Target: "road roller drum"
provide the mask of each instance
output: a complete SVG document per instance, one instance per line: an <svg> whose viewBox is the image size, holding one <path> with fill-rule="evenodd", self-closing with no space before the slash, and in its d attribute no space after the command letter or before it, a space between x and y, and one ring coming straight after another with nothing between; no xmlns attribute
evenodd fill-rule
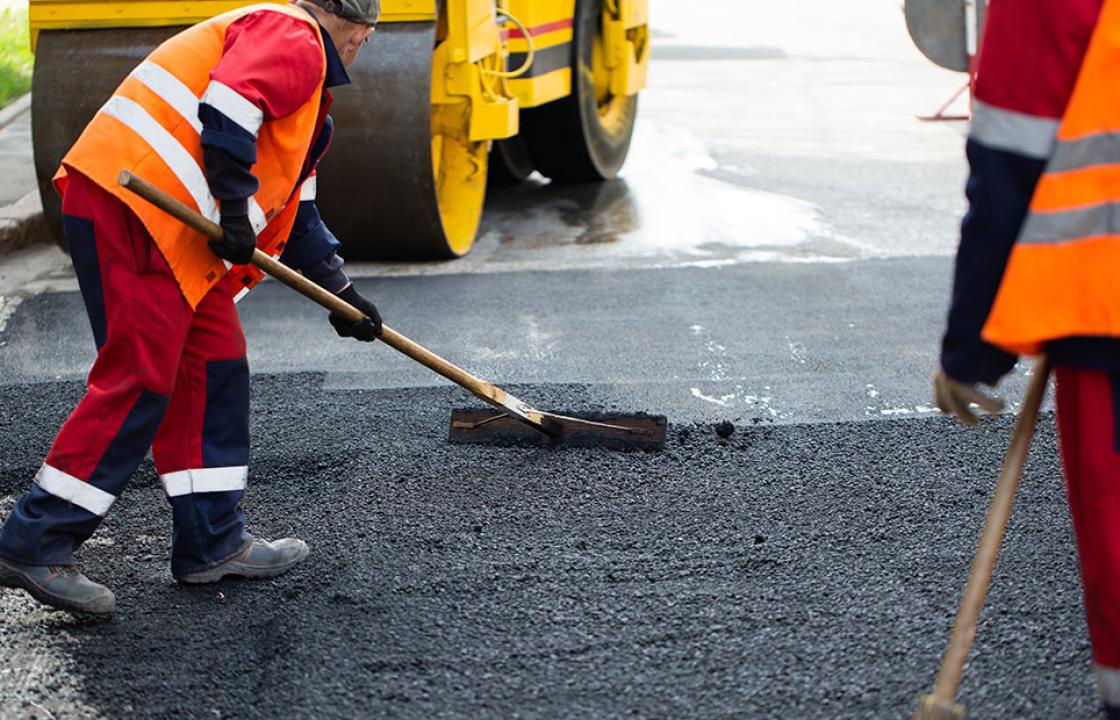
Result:
<svg viewBox="0 0 1120 720"><path fill-rule="evenodd" d="M353 84L334 91L335 138L320 167L318 202L323 217L342 242L345 257L420 260L455 258L468 253L478 235L490 174L501 184L518 183L536 171L557 182L615 178L625 159L636 118L638 93L645 84L649 58L647 0L385 0L379 29L349 71ZM48 221L61 239L60 204L49 183L63 155L120 82L157 45L183 27L248 2L170 0L107 2L84 0L30 0L32 41L36 54L31 105L36 169Z"/></svg>

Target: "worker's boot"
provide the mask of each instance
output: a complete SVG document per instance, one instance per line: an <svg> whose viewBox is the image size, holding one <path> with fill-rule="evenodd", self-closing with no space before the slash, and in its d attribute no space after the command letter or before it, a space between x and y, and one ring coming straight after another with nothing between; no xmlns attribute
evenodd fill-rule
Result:
<svg viewBox="0 0 1120 720"><path fill-rule="evenodd" d="M106 587L91 581L71 565L61 566L48 566L26 565L0 557L0 587L23 589L40 602L59 609L88 614L109 615L115 610L116 602L114 594Z"/></svg>
<svg viewBox="0 0 1120 720"><path fill-rule="evenodd" d="M310 552L306 543L298 539L286 538L270 542L254 538L237 554L213 567L200 571L176 577L179 582L189 584L203 584L216 582L227 576L254 578L272 577L285 573L307 557Z"/></svg>

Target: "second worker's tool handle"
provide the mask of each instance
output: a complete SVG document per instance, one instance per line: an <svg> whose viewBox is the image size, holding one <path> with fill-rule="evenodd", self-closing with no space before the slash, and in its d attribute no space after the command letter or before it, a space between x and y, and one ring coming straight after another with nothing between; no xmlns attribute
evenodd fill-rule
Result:
<svg viewBox="0 0 1120 720"><path fill-rule="evenodd" d="M460 368L383 324L379 340L464 388L485 402L503 408L547 433L547 425L541 414L508 393ZM359 322L366 317L361 311L259 249L255 249L251 264L332 312L352 322ZM118 178L119 184L210 239L219 240L224 236L221 227L158 188L128 171L122 169Z"/></svg>
<svg viewBox="0 0 1120 720"><path fill-rule="evenodd" d="M1050 366L1047 358L1043 356L1037 360L1001 471L958 612L954 628L934 688L933 697L950 703L955 697L976 631L977 625L988 591L1028 454L1050 375Z"/></svg>

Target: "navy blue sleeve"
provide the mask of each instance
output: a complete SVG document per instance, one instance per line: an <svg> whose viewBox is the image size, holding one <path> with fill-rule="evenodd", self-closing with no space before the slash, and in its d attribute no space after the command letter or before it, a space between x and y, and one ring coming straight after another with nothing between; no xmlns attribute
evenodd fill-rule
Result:
<svg viewBox="0 0 1120 720"><path fill-rule="evenodd" d="M305 277L332 293L337 294L351 284L350 280L342 269L344 261L337 253L333 253L323 260L301 269Z"/></svg>
<svg viewBox="0 0 1120 720"><path fill-rule="evenodd" d="M299 205L294 225L280 260L290 267L298 269L307 277L329 291L337 293L343 289L350 281L343 271L343 260L337 253L340 247L340 243L322 220L314 201L302 201Z"/></svg>
<svg viewBox="0 0 1120 720"><path fill-rule="evenodd" d="M991 148L970 139L967 144L970 174L966 189L969 208L962 222L960 244L956 260L952 298L949 310L947 329L942 341L941 364L949 376L961 382L994 384L1015 366L1016 357L982 340L981 331L991 311L1012 249L1026 216L1034 190L1046 162Z"/></svg>
<svg viewBox="0 0 1120 720"><path fill-rule="evenodd" d="M207 104L200 104L199 115L203 128L201 138L206 173L211 192L220 202L222 213L228 215L244 215L248 212L247 201L259 188L259 180L250 172L257 159L257 145L253 135L222 113Z"/></svg>

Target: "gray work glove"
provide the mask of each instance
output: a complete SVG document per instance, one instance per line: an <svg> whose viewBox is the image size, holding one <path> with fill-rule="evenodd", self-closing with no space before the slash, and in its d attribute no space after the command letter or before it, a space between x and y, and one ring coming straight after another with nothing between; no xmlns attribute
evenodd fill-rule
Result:
<svg viewBox="0 0 1120 720"><path fill-rule="evenodd" d="M223 238L219 240L210 240L208 244L211 250L220 257L236 265L248 264L252 259L256 245L256 237L251 223L247 215L234 216L222 215L220 219L220 225L223 231Z"/></svg>
<svg viewBox="0 0 1120 720"><path fill-rule="evenodd" d="M340 337L351 337L364 342L372 342L380 335L382 326L382 319L375 305L361 296L351 283L336 295L340 298L364 313L366 317L357 322L352 322L333 313L329 317L329 321Z"/></svg>
<svg viewBox="0 0 1120 720"><path fill-rule="evenodd" d="M1001 399L987 394L979 389L977 385L960 382L950 377L943 368L939 368L933 377L934 400L937 406L943 413L954 415L963 423L970 426L979 425L979 417L970 409L970 404L975 404L988 413L997 413L1003 409L1004 403Z"/></svg>

